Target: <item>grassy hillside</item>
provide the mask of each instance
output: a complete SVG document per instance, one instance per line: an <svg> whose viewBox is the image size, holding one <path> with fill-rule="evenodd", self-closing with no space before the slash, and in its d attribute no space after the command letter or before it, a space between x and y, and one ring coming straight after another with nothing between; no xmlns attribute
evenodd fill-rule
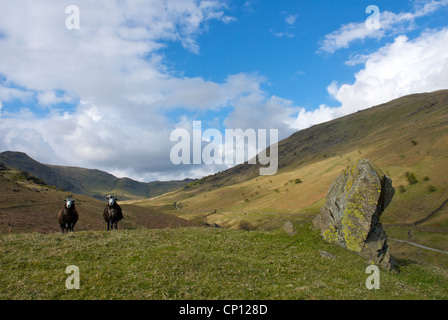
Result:
<svg viewBox="0 0 448 320"><path fill-rule="evenodd" d="M377 106L299 131L278 143L279 165L280 171L286 171L297 168L299 166L346 154L351 151L361 152L373 149L378 151L376 158L381 158L377 155L382 151L384 156L389 154L406 153L421 138L425 140L438 137L439 133L444 134L446 139L448 120L448 90L441 90L435 92L409 95L381 105ZM205 188L226 186L256 178L259 174L259 165L249 165L245 163L204 178L193 184ZM442 149L438 155L445 155ZM389 143L394 143L392 148Z"/></svg>
<svg viewBox="0 0 448 320"><path fill-rule="evenodd" d="M106 225L101 216L107 202L94 199L86 196L76 195L47 186L44 182L26 173L8 168L0 165L0 234L32 232L48 233L61 232L56 217L66 198L71 197L76 199L76 207L80 215L80 219L75 227L75 231L84 230L104 230ZM122 204L124 219L119 224L119 229L156 228L187 226L194 226L198 224L162 212L155 209Z"/></svg>
<svg viewBox="0 0 448 320"><path fill-rule="evenodd" d="M318 232L307 225L298 224L296 235L290 236L281 230L269 231L243 231L224 229L200 228L123 230L116 232L77 232L68 235L56 234L47 235L34 233L4 235L0 236L0 299L255 299L435 299L446 300L448 296L448 273L445 269L408 262L402 264L399 273L380 271L380 290L367 290L364 284L369 275L365 273L367 265L360 256L336 246L324 243ZM67 290L64 283L69 275L64 272L69 265L78 265L80 273L80 290ZM320 251L330 253L334 258L323 256Z"/></svg>
<svg viewBox="0 0 448 320"><path fill-rule="evenodd" d="M250 227L265 230L279 227L287 220L309 224L323 205L330 185L345 167L361 158L368 158L381 168L392 180L396 191L393 201L383 214L381 220L390 238L410 241L448 252L448 205L443 206L448 197L448 89L431 93L412 95L301 131L284 140L279 142L279 172L273 176L259 176L257 165L241 165L194 182L182 189L150 200L138 201L133 203L143 207L157 208L165 212L194 221L219 224L234 229ZM418 261L430 262L448 268L448 260L446 256L410 246L402 243L390 241L394 256L411 257ZM182 210L174 210L173 201L182 202ZM426 218L423 223L413 224Z"/></svg>
<svg viewBox="0 0 448 320"><path fill-rule="evenodd" d="M160 195L164 193L178 189L193 181L188 179L181 181L156 181L148 183L140 182L127 178L118 178L108 173L98 170L73 167L50 165L43 164L36 161L24 153L7 151L0 153L0 162L8 166L18 170L24 171L40 179L44 180L46 184L77 194L93 197L102 200L109 194L114 194L118 196L122 199L135 199L152 197Z"/></svg>

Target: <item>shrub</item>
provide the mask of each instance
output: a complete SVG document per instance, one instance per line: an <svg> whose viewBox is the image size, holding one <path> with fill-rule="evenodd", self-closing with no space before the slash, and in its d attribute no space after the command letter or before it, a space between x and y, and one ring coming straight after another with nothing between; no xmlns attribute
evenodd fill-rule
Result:
<svg viewBox="0 0 448 320"><path fill-rule="evenodd" d="M414 145L412 146L416 146L418 143L414 140L413 140L410 142Z"/></svg>
<svg viewBox="0 0 448 320"><path fill-rule="evenodd" d="M406 178L410 185L412 185L418 183L418 181L415 175L413 174L415 173L410 172L406 172L405 177L406 175Z"/></svg>
<svg viewBox="0 0 448 320"><path fill-rule="evenodd" d="M294 184L298 184L302 183L302 180L299 178L298 178L294 180Z"/></svg>
<svg viewBox="0 0 448 320"><path fill-rule="evenodd" d="M31 175L24 171L20 171L16 173L11 177L13 181L22 181L31 182L40 185L46 185L45 181L39 178L37 178Z"/></svg>
<svg viewBox="0 0 448 320"><path fill-rule="evenodd" d="M405 193L406 191L405 187L402 185L400 185L399 188L399 192L401 193Z"/></svg>
<svg viewBox="0 0 448 320"><path fill-rule="evenodd" d="M422 179L425 181L429 181L431 179L427 176L426 176Z"/></svg>
<svg viewBox="0 0 448 320"><path fill-rule="evenodd" d="M191 182L187 184L184 188L187 189L192 187L193 186L201 185L206 181L208 177L204 177L204 178L199 179Z"/></svg>
<svg viewBox="0 0 448 320"><path fill-rule="evenodd" d="M437 191L437 188L436 187L432 185L428 185L427 187L427 191L429 192L433 192Z"/></svg>
<svg viewBox="0 0 448 320"><path fill-rule="evenodd" d="M240 222L238 229L240 230L251 231L256 230L256 228L249 222L244 220Z"/></svg>

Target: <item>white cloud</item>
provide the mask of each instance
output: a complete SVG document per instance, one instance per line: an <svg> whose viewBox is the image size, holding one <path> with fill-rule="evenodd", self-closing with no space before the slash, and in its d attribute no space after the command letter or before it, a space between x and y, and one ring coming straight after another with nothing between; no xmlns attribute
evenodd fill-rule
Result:
<svg viewBox="0 0 448 320"><path fill-rule="evenodd" d="M348 48L353 42L368 39L380 39L387 35L412 30L414 26L415 19L428 15L447 5L448 5L448 0L432 0L428 2L425 2L423 6L418 6L418 3L414 7L414 12L406 12L397 14L389 11L380 12L380 28L379 30L367 28L365 22L357 23L350 23L342 25L338 30L326 35L322 41L321 40L319 51L323 52L332 53L342 48Z"/></svg>
<svg viewBox="0 0 448 320"><path fill-rule="evenodd" d="M0 33L6 35L0 39L0 73L5 80L0 85L0 150L22 150L41 162L97 168L143 180L197 177L226 167L188 166L173 166L169 160L171 131L177 126L189 128L193 119L182 115L176 124L164 115L179 108L196 113L226 107L234 108L226 119L219 119L217 124L223 124L228 128L279 129L279 139L284 138L295 131L405 94L442 88L448 83L447 30L429 31L414 40L398 36L394 42L369 55L352 57L348 63L364 63L364 68L355 75L356 81L351 84L332 83L328 88L329 92L342 106L334 109L324 105L313 111L295 106L292 101L268 94L262 87L268 80L256 74L241 73L228 76L221 84L199 78L175 77L164 64L164 58L160 51L170 41L176 41L192 52L199 50L196 40L211 18L228 24L233 19L224 14L225 7L219 1L175 0L78 2L81 12L81 29L69 31L65 27L65 3L50 1L21 1L10 5L0 1ZM42 107L48 107L48 115L39 116L26 109L15 112L5 110L7 102L17 99L26 100L35 97ZM80 101L71 111L55 110L52 106L58 103ZM418 11L423 14L437 7L433 4Z"/></svg>
<svg viewBox="0 0 448 320"><path fill-rule="evenodd" d="M405 36L399 36L391 43L386 45L377 51L365 57L364 68L355 74L355 82L351 84L339 84L335 81L329 85L327 89L330 95L342 105L334 108L321 105L319 109L312 111L301 110L297 118L293 121L289 121L289 125L297 129L302 129L312 125L326 121L393 100L399 97L415 93L428 92L447 88L448 82L448 28L439 31L427 30L414 40L410 40Z"/></svg>
<svg viewBox="0 0 448 320"><path fill-rule="evenodd" d="M341 116L340 110L337 108L332 108L323 104L319 106L319 108L311 111L307 111L306 108L299 108L298 116L294 119L290 118L286 121L288 125L295 130L300 130L305 129L314 125L332 120L340 116Z"/></svg>
<svg viewBox="0 0 448 320"><path fill-rule="evenodd" d="M278 38L294 38L294 33L290 30L294 30L294 25L299 15L297 14L291 14L286 12L282 12L282 16L283 14L285 16L284 21L286 25L286 29L282 31L277 31L273 29L270 29L269 32L274 36Z"/></svg>
<svg viewBox="0 0 448 320"><path fill-rule="evenodd" d="M57 104L64 102L68 103L73 102L73 98L66 94L61 94L63 95L58 96L55 91L51 90L47 90L49 91L39 92L37 95L38 104L42 106L49 106Z"/></svg>
<svg viewBox="0 0 448 320"><path fill-rule="evenodd" d="M278 38L284 38L282 37L289 38L293 38L294 36L294 34L288 31L278 32L273 31L275 30L270 30L271 34Z"/></svg>
<svg viewBox="0 0 448 320"><path fill-rule="evenodd" d="M368 56L365 67L355 75L356 82L351 85L346 84L333 87L332 92L333 96L341 103L344 110L350 112L382 103L404 95L447 88L448 80L448 28L437 32L427 30L416 39L410 40L405 36L398 36L394 42L385 46L376 52Z"/></svg>
<svg viewBox="0 0 448 320"><path fill-rule="evenodd" d="M0 102L6 103L15 99L29 99L35 97L40 106L48 107L48 113L45 117L34 115L33 110L7 111L3 108L0 123L0 150L23 150L43 162L76 165L125 172L150 179L156 172L176 174L176 170L169 162L169 134L175 125L163 115L172 109L180 107L195 110L227 105L227 87L198 78L176 78L166 68L160 50L170 41L180 42L187 50L198 52L197 38L207 27L207 21L215 19L227 24L235 20L225 14L226 5L223 1L207 0L173 0L93 1L81 0L75 4L80 8L81 28L77 30L66 30L65 21L68 16L65 11L68 2L47 0L35 1L18 0L12 5L7 2L0 2L0 31L3 35L0 39L0 74L5 80L0 86ZM56 110L51 106L63 102L74 103L77 99L81 102L71 112Z"/></svg>
<svg viewBox="0 0 448 320"><path fill-rule="evenodd" d="M11 101L17 99L24 101L28 100L32 97L32 93L14 88L4 86L0 84L0 101L7 102L7 101Z"/></svg>
<svg viewBox="0 0 448 320"><path fill-rule="evenodd" d="M294 25L298 17L298 15L296 14L290 14L285 18L285 22L289 25Z"/></svg>

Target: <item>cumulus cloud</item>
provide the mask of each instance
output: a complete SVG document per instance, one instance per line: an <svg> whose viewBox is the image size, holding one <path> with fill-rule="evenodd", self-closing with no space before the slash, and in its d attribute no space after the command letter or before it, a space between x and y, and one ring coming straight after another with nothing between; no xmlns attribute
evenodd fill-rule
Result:
<svg viewBox="0 0 448 320"><path fill-rule="evenodd" d="M416 3L414 7L414 12L405 12L397 14L389 11L380 12L380 29L367 28L365 22L357 23L350 23L342 25L339 29L326 35L320 44L319 51L321 52L332 53L342 48L348 48L353 42L368 39L380 39L387 35L392 35L401 32L412 30L416 19L430 14L443 7L448 5L448 0L430 0L432 1L425 2L423 6Z"/></svg>
<svg viewBox="0 0 448 320"><path fill-rule="evenodd" d="M81 25L79 30L67 30L66 25L66 6L73 4L68 1L43 1L19 0L12 5L6 2L0 2L1 17L0 22L0 51L2 55L0 62L0 100L3 106L0 120L1 150L23 150L42 162L84 166L124 173L149 179L154 175L176 176L176 169L169 163L169 133L176 126L164 114L179 107L194 110L225 106L227 102L227 89L222 85L198 78L177 78L170 74L163 62L163 56L160 51L169 42L178 42L187 50L198 53L197 37L207 28L207 22L214 19L228 24L236 19L225 14L226 5L224 1L206 0L139 0L127 1L111 0L95 2L84 0L75 2L80 10ZM4 104L17 99L24 100L36 99L36 109L9 110ZM60 103L69 103L75 106L71 111L57 110L54 106ZM45 107L48 113L43 116L38 107Z"/></svg>
<svg viewBox="0 0 448 320"><path fill-rule="evenodd" d="M333 108L323 105L313 111L301 110L296 120L288 121L289 125L297 129L302 129L312 125L336 118L410 94L433 91L447 88L448 80L448 29L443 29L439 31L427 30L415 39L411 40L405 35L397 36L393 42L386 45L375 52L364 57L364 68L355 74L355 81L351 84L339 84L335 81L330 84L327 89L330 95L342 105Z"/></svg>
<svg viewBox="0 0 448 320"><path fill-rule="evenodd" d="M38 104L42 106L49 106L65 102L65 103L69 103L75 100L74 99L74 98L66 94L58 95L55 91L51 90L46 91L37 93L37 96Z"/></svg>
<svg viewBox="0 0 448 320"><path fill-rule="evenodd" d="M351 85L334 82L328 86L328 92L342 105L335 108L324 105L313 111L295 105L292 101L270 94L263 89L268 79L257 74L241 73L230 75L220 83L209 81L202 78L176 77L166 68L161 50L172 41L178 42L187 50L198 52L197 38L206 28L207 21L214 20L230 24L234 19L226 15L224 2L192 0L77 1L81 14L81 29L68 31L65 26L67 1L32 1L18 0L12 5L0 1L0 10L3 14L0 20L0 53L0 150L21 150L42 162L96 168L145 181L200 177L226 168L226 165L204 166L174 166L170 160L170 134L177 126L192 131L191 125L197 114L228 108L225 119L216 117L214 125L237 129L279 129L279 139L285 138L293 132L406 94L443 88L448 82L447 30L428 31L413 40L400 36L376 52L362 56L352 56L346 64L365 64ZM28 104L20 110L8 108L8 103L15 100L26 101L37 101L36 111ZM433 6L422 6L421 14L439 8L432 0ZM59 103L69 103L74 107L66 110L55 108ZM166 114L178 112L180 117L171 117Z"/></svg>
<svg viewBox="0 0 448 320"><path fill-rule="evenodd" d="M345 84L341 85L333 84L330 88L330 93L342 104L342 108L347 112L357 110L379 104L407 94L437 90L446 88L448 81L448 28L437 32L425 31L416 39L410 40L405 36L398 36L394 41L368 56L365 67L355 75L356 81L351 85Z"/></svg>

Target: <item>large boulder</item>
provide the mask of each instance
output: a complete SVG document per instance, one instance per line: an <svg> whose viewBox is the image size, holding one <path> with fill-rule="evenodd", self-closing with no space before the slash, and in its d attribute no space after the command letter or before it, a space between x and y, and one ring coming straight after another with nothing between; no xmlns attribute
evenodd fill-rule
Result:
<svg viewBox="0 0 448 320"><path fill-rule="evenodd" d="M325 206L321 208L320 213L313 221L314 225L321 229L321 236L328 242L337 244L352 251L356 252L367 258L373 263L389 270L393 268L394 263L390 255L386 234L379 221L381 215L392 200L395 192L391 179L384 174L380 169L367 159L361 159L356 163L346 168L331 186L327 195Z"/></svg>

